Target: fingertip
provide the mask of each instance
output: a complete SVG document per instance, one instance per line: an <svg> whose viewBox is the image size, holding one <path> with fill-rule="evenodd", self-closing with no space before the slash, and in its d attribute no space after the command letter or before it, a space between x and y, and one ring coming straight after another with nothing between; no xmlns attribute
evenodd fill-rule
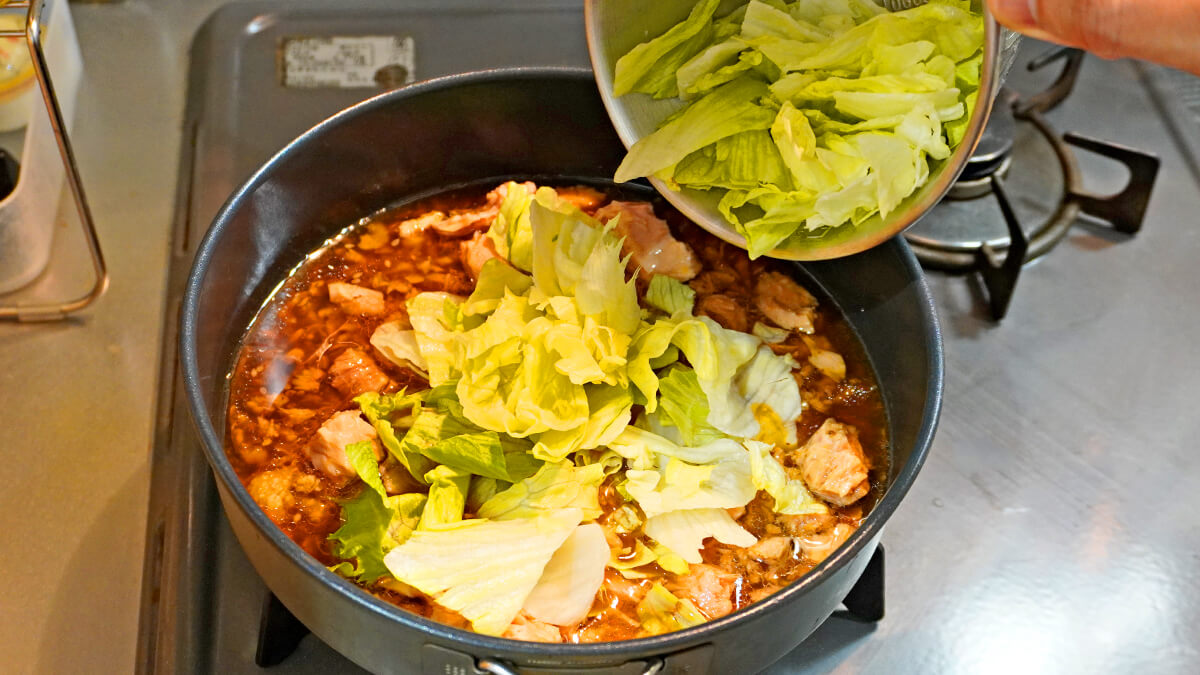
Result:
<svg viewBox="0 0 1200 675"><path fill-rule="evenodd" d="M1061 39L1057 38L1039 26L1036 14L1036 7L1038 0L988 0L991 12L998 22L1011 29L1037 39L1061 43Z"/></svg>
<svg viewBox="0 0 1200 675"><path fill-rule="evenodd" d="M1035 0L987 0L993 15L1001 23L1010 28L1020 31L1035 27L1037 24L1034 9Z"/></svg>

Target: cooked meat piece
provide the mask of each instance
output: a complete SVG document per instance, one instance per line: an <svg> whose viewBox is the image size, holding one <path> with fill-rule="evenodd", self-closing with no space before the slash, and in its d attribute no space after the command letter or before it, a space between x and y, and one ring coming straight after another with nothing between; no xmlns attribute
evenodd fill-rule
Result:
<svg viewBox="0 0 1200 675"><path fill-rule="evenodd" d="M723 293L739 284L739 276L735 271L727 268L717 268L715 269L708 269L702 272L689 282L689 286L701 297Z"/></svg>
<svg viewBox="0 0 1200 675"><path fill-rule="evenodd" d="M340 486L352 482L356 477L356 472L346 456L345 447L350 444L365 441L372 442L377 459L383 459L383 453L373 426L361 417L357 410L348 410L336 413L323 423L305 449L313 466Z"/></svg>
<svg viewBox="0 0 1200 675"><path fill-rule="evenodd" d="M748 551L756 558L760 560L773 560L781 557L786 553L790 552L792 548L792 540L790 537L778 536L763 537L758 543L748 548Z"/></svg>
<svg viewBox="0 0 1200 675"><path fill-rule="evenodd" d="M504 183L488 193L484 206L477 209L457 213L446 218L431 222L430 226L439 233L448 236L464 235L473 231L489 227L499 212L499 209L507 195L508 183ZM520 183L531 195L536 190L536 186L531 182Z"/></svg>
<svg viewBox="0 0 1200 675"><path fill-rule="evenodd" d="M787 515L776 515L776 521L785 533L794 537L801 537L813 534L832 527L837 523L837 517L831 514Z"/></svg>
<svg viewBox="0 0 1200 675"><path fill-rule="evenodd" d="M769 272L760 276L755 285L754 295L757 308L772 321L783 328L810 334L814 331L815 314L818 303L814 296L788 276L778 272Z"/></svg>
<svg viewBox="0 0 1200 675"><path fill-rule="evenodd" d="M717 567L705 564L692 564L688 575L677 576L667 588L677 595L691 600L701 612L711 619L721 618L734 610L733 594L738 576L724 571Z"/></svg>
<svg viewBox="0 0 1200 675"><path fill-rule="evenodd" d="M717 294L704 297L699 301L696 313L700 315L708 316L724 327L730 329L741 332L747 332L749 328L749 323L745 308L732 298L726 295Z"/></svg>
<svg viewBox="0 0 1200 675"><path fill-rule="evenodd" d="M560 629L556 626L536 620L522 610L514 620L502 637L521 640L554 643L563 641Z"/></svg>
<svg viewBox="0 0 1200 675"><path fill-rule="evenodd" d="M635 580L626 579L616 569L608 568L605 572L605 579L601 589L617 597L622 602L636 604L644 598L649 589L649 585Z"/></svg>
<svg viewBox="0 0 1200 675"><path fill-rule="evenodd" d="M335 360L329 370L331 384L344 395L355 396L370 391L381 391L388 385L389 379L378 367L374 360L360 349L352 347L342 352Z"/></svg>
<svg viewBox="0 0 1200 675"><path fill-rule="evenodd" d="M446 218L446 214L440 211L432 211L416 218L403 221L399 224L399 233L402 238L408 238L420 233L427 229L434 223L442 220Z"/></svg>
<svg viewBox="0 0 1200 675"><path fill-rule="evenodd" d="M280 468L259 473L252 478L247 486L247 490L252 498L263 510L265 514L278 524L283 525L297 519L298 515L294 513L296 506L296 494L316 492L321 486L316 477L293 468Z"/></svg>
<svg viewBox="0 0 1200 675"><path fill-rule="evenodd" d="M825 529L820 532L797 538L798 544L807 559L816 564L822 562L856 530L854 526L846 523L838 522L833 527Z"/></svg>
<svg viewBox="0 0 1200 675"><path fill-rule="evenodd" d="M352 284L341 282L329 282L328 287L330 301L337 305L348 314L357 314L367 316L380 316L386 313L386 306L383 293L379 291Z"/></svg>
<svg viewBox="0 0 1200 675"><path fill-rule="evenodd" d="M846 506L865 496L869 489L868 464L858 438L856 429L830 418L821 425L800 450L803 481L815 495L832 504Z"/></svg>
<svg viewBox="0 0 1200 675"><path fill-rule="evenodd" d="M664 274L681 281L689 281L700 271L700 265L690 246L673 238L666 222L655 215L651 204L643 202L629 202L613 201L597 210L595 216L603 222L619 215L620 219L615 229L616 234L624 238L624 253L632 256L633 263L642 268L648 278L658 274Z"/></svg>
<svg viewBox="0 0 1200 675"><path fill-rule="evenodd" d="M742 506L743 507L734 507L726 509L727 513L736 521L743 517L746 513L746 507Z"/></svg>
<svg viewBox="0 0 1200 675"><path fill-rule="evenodd" d="M586 186L556 187L556 191L559 197L585 211L591 211L600 205L607 198L604 194L592 188Z"/></svg>
<svg viewBox="0 0 1200 675"><path fill-rule="evenodd" d="M500 257L491 238L485 232L478 232L469 240L463 241L460 245L461 255L463 264L471 274L472 278L477 279L484 264L490 259Z"/></svg>

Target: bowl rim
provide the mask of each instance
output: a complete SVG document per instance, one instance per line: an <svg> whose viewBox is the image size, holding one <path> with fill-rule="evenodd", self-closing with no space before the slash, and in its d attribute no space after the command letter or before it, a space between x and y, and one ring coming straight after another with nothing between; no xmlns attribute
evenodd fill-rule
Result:
<svg viewBox="0 0 1200 675"><path fill-rule="evenodd" d="M854 254L878 245L910 228L942 200L964 169L980 140L991 114L992 103L1000 89L1000 71L1002 64L1003 35L1000 26L984 2L982 9L984 24L983 58L977 101L962 142L955 148L934 180L928 182L914 193L925 192L924 199L912 200L912 194L902 202L903 208L893 212L891 226L833 245L799 249L776 248L763 256L792 261L812 261L833 259ZM602 48L597 18L598 7L603 0L584 0L585 33L589 57L601 98L620 139L627 149L640 139L626 115L621 113L626 107L612 94L615 62L609 63ZM692 190L674 190L659 178L649 177L656 190L674 207L703 229L727 242L744 249L748 247L746 239L723 219L701 208L697 201L687 196Z"/></svg>
<svg viewBox="0 0 1200 675"><path fill-rule="evenodd" d="M197 358L197 314L202 286L210 270L216 245L233 223L240 206L293 155L319 142L327 131L348 123L360 115L408 99L466 85L535 79L549 83L592 81L591 69L553 66L488 69L431 79L374 96L321 121L286 145L231 194L214 219L198 248L186 283L180 315L179 346L187 403L206 458L218 481L227 488L235 503L273 547L324 586L366 610L431 637L470 645L473 649L519 656L610 659L664 655L703 643L711 635L732 626L757 619L793 599L807 593L856 558L860 552L874 541L913 483L928 454L938 422L943 392L944 360L942 335L931 294L914 253L901 238L894 238L898 254L918 296L919 310L931 353L927 370L928 392L911 456L889 481L888 488L856 532L825 561L783 590L732 614L688 629L645 638L585 644L538 643L485 635L444 625L383 601L326 568L282 532L249 495L225 454L224 435L216 429L206 404Z"/></svg>

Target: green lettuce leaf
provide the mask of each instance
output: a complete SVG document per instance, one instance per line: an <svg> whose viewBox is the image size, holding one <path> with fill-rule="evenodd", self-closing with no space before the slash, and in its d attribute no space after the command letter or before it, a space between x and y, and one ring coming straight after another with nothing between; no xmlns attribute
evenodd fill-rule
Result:
<svg viewBox="0 0 1200 675"><path fill-rule="evenodd" d="M723 434L708 422L709 404L693 369L682 366L672 367L667 375L659 380L660 394L658 413L664 423L676 428L680 436L681 444L691 446L703 445L721 438Z"/></svg>
<svg viewBox="0 0 1200 675"><path fill-rule="evenodd" d="M496 216L487 233L498 253L514 267L527 272L531 271L532 257L532 232L529 220L529 207L532 197L523 185L510 181L505 186L505 197Z"/></svg>
<svg viewBox="0 0 1200 675"><path fill-rule="evenodd" d="M426 483L424 476L434 465L426 457L403 446L396 432L397 428L404 429L411 426L414 412L419 409L422 399L422 394L408 394L403 390L391 395L369 392L360 395L354 399L367 419L374 427L385 449L405 467L414 479L423 484Z"/></svg>
<svg viewBox="0 0 1200 675"><path fill-rule="evenodd" d="M546 512L567 508L579 509L583 520L593 520L601 514L598 498L599 486L605 476L604 467L598 463L581 467L565 462L547 462L533 475L498 493L483 503L477 512L478 517L499 520L532 517Z"/></svg>
<svg viewBox="0 0 1200 675"><path fill-rule="evenodd" d="M349 444L344 448L348 460L359 476L367 485L378 493L381 498L386 498L387 494L383 486L378 464L375 456L373 443L369 441L362 441Z"/></svg>
<svg viewBox="0 0 1200 675"><path fill-rule="evenodd" d="M745 76L721 86L692 104L679 115L654 132L640 139L632 146L616 172L614 181L624 182L641 177L654 175L677 164L688 155L723 138L742 132L769 128L775 117L775 111L757 102L770 94L767 84L757 79Z"/></svg>
<svg viewBox="0 0 1200 675"><path fill-rule="evenodd" d="M604 581L605 569L610 551L603 529L597 523L587 523L577 527L550 559L536 585L526 598L523 609L535 619L559 626L575 626L586 618Z"/></svg>
<svg viewBox="0 0 1200 675"><path fill-rule="evenodd" d="M383 497L373 489L363 489L356 497L341 503L343 524L329 536L334 556L351 562L342 562L330 568L338 574L370 584L389 574L384 559L385 554L409 538L416 527L426 500L425 495L417 493Z"/></svg>
<svg viewBox="0 0 1200 675"><path fill-rule="evenodd" d="M501 635L508 627L541 577L547 563L581 521L583 513L577 509L565 509L527 518L507 520L468 519L427 531L417 531L404 543L392 549L384 558L387 568L395 578L430 596L439 604L460 614L469 621L477 632L489 635Z"/></svg>
<svg viewBox="0 0 1200 675"><path fill-rule="evenodd" d="M619 59L616 63L613 84L614 94L618 96L633 92L647 93L657 98L674 97L678 90L674 72L712 40L714 33L712 20L720 0L703 0L694 6L688 18L653 40L640 44Z"/></svg>
<svg viewBox="0 0 1200 675"><path fill-rule="evenodd" d="M447 305L459 303L462 299L444 292L422 292L407 300L407 309L410 320L414 328L416 340L422 356L427 364L430 385L436 386L457 377L455 343L451 326L446 325Z"/></svg>
<svg viewBox="0 0 1200 675"><path fill-rule="evenodd" d="M425 476L430 485L428 499L423 509L417 529L422 531L457 522L462 520L471 477L471 473L440 464Z"/></svg>
<svg viewBox="0 0 1200 675"><path fill-rule="evenodd" d="M645 297L647 303L670 315L682 314L691 315L695 299L695 291L685 284L666 275L660 274L651 278Z"/></svg>
<svg viewBox="0 0 1200 675"><path fill-rule="evenodd" d="M723 543L740 547L747 547L756 544L758 539L735 522L728 512L720 508L703 508L699 509L678 510L656 515L645 521L645 534L674 552L688 563L698 564L702 562L700 553L705 539L711 537Z"/></svg>
<svg viewBox="0 0 1200 675"><path fill-rule="evenodd" d="M510 480L504 448L499 434L491 431L485 431L465 420L431 408L422 408L401 443L401 449L408 455L421 455L439 464L455 468L470 474L476 474L502 480Z"/></svg>
<svg viewBox="0 0 1200 675"><path fill-rule="evenodd" d="M427 365L424 358L421 354L416 339L415 331L401 328L400 322L389 322L381 325L373 332L370 338L370 344L397 366L409 369L427 378Z"/></svg>
<svg viewBox="0 0 1200 675"><path fill-rule="evenodd" d="M651 635L655 635L684 629L704 623L708 619L688 600L678 598L656 582L637 606L636 613L644 631Z"/></svg>

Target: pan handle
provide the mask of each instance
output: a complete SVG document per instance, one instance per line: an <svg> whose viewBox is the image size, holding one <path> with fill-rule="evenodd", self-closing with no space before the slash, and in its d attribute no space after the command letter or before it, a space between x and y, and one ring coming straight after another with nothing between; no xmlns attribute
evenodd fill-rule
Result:
<svg viewBox="0 0 1200 675"><path fill-rule="evenodd" d="M667 655L638 658L618 665L606 666L517 666L508 660L497 658L476 658L463 652L427 643L422 648L422 672L426 675L439 675L446 673L469 675L547 675L552 674L577 675L703 675L709 672L714 650L710 643Z"/></svg>
<svg viewBox="0 0 1200 675"><path fill-rule="evenodd" d="M519 671L514 667L500 660L482 659L476 662L476 666L480 671L494 675L520 675ZM662 659L653 659L646 664L639 675L657 675L662 672L665 664ZM590 675L593 673L601 675L605 669L589 669L585 671ZM626 664L617 672L623 672L624 668L632 664Z"/></svg>

